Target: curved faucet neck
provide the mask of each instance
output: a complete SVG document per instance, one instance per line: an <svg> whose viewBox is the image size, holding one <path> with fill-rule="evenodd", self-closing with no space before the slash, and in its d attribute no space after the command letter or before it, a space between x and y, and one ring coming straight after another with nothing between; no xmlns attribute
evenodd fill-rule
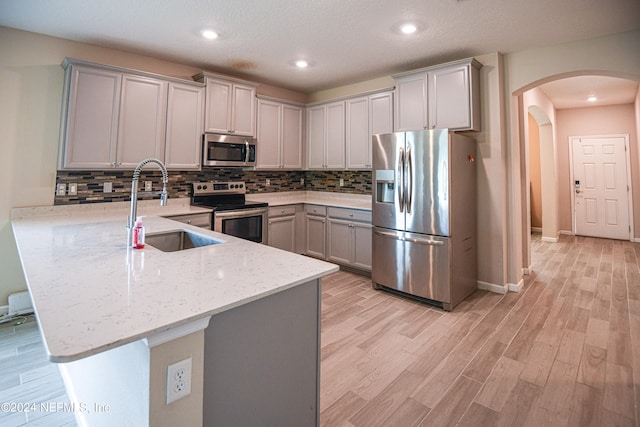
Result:
<svg viewBox="0 0 640 427"><path fill-rule="evenodd" d="M131 190L131 207L127 225L128 231L128 246L132 245L133 230L137 215L138 182L142 168L147 164L152 163L157 165L161 169L162 173L163 188L161 192L150 192L150 194L161 194L160 202L161 206L166 206L168 198L167 186L168 182L168 173L166 167L160 160L153 158L148 158L141 161L134 170L133 174Z"/></svg>

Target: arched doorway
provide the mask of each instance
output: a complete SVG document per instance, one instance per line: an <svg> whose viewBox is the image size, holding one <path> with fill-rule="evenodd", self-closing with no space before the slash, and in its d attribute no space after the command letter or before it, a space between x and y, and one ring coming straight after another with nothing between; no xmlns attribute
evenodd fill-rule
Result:
<svg viewBox="0 0 640 427"><path fill-rule="evenodd" d="M524 273L528 273L531 260L530 247L531 213L530 162L529 129L528 116L531 115L540 132L541 162L541 169L543 158L547 163L544 173L541 173L541 179L545 178L546 183L541 185L543 195L542 204L545 213L545 217L542 225L543 237L546 241L556 241L559 234L570 229L561 225L566 222L567 211L566 202L558 202L559 198L564 197L565 187L569 188L569 181L565 182L567 173L561 168L569 168L563 161L564 155L558 156L566 144L557 139L556 109L549 99L540 102L535 92L544 84L572 77L585 76L595 76L614 77L618 79L625 79L629 83L628 75L615 75L615 73L601 73L584 71L561 74L547 77L534 82L513 92L513 98L518 104L518 110L520 167L526 169L520 173L520 200L522 216L521 237L522 247L521 258ZM640 129L636 128L634 140L639 141L630 150L635 163L635 169L632 173L635 178L640 174ZM640 117L635 101L635 115ZM552 149L543 155L543 148ZM559 219L562 214L564 219ZM640 193L636 193L636 199Z"/></svg>

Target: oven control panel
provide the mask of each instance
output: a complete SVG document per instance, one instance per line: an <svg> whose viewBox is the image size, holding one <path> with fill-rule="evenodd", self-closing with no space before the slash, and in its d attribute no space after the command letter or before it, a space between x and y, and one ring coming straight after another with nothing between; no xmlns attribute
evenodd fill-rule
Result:
<svg viewBox="0 0 640 427"><path fill-rule="evenodd" d="M204 182L193 182L193 195L204 195L227 194L246 194L246 189L245 182L241 181L231 182L206 181Z"/></svg>

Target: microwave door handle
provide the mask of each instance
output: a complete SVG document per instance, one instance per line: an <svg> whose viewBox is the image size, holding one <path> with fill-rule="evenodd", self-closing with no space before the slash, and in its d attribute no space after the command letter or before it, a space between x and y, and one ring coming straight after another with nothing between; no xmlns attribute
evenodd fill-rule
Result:
<svg viewBox="0 0 640 427"><path fill-rule="evenodd" d="M400 206L400 212L404 213L405 196L404 189L404 177L405 171L404 173L405 162L404 149L400 146L399 153L399 159L397 167L397 178L400 182L399 185L396 185L398 192L398 202Z"/></svg>
<svg viewBox="0 0 640 427"><path fill-rule="evenodd" d="M244 141L245 145L245 164L249 162L250 152L250 146L249 142L245 139Z"/></svg>
<svg viewBox="0 0 640 427"><path fill-rule="evenodd" d="M407 147L407 197L406 195L407 203L406 201L407 207L407 213L411 213L412 200L413 186L413 169L411 149Z"/></svg>

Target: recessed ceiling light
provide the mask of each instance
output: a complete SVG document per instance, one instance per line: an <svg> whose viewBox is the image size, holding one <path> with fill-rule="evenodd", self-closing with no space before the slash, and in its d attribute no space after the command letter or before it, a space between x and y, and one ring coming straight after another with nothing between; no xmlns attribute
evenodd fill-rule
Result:
<svg viewBox="0 0 640 427"><path fill-rule="evenodd" d="M296 60L295 63L296 67L300 68L304 68L308 67L309 64L308 61L304 60Z"/></svg>
<svg viewBox="0 0 640 427"><path fill-rule="evenodd" d="M400 27L400 31L404 34L412 34L416 32L417 31L417 27L413 24L409 23L405 24L404 24Z"/></svg>
<svg viewBox="0 0 640 427"><path fill-rule="evenodd" d="M203 30L201 33L203 37L204 37L211 40L216 39L219 37L219 34L216 32L212 30Z"/></svg>
<svg viewBox="0 0 640 427"><path fill-rule="evenodd" d="M592 95L587 98L588 103L589 102L594 102L598 100L598 98L596 96Z"/></svg>

